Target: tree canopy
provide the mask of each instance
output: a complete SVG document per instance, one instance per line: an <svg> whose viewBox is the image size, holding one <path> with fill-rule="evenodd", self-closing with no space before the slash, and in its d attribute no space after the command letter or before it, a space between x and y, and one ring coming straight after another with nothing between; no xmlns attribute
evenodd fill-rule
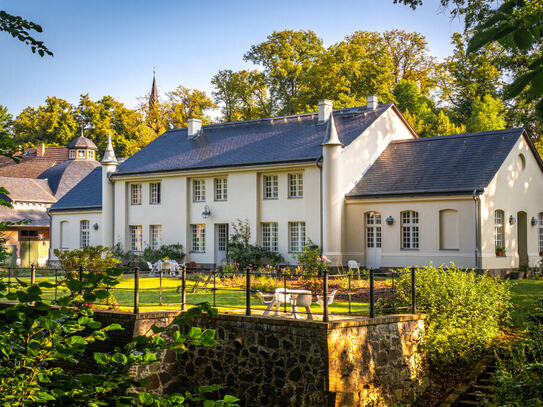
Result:
<svg viewBox="0 0 543 407"><path fill-rule="evenodd" d="M30 47L33 53L37 53L42 57L46 55L54 56L53 54L45 45L43 41L40 41L34 38L35 33L41 33L43 30L40 25L21 17L10 14L3 10L0 10L0 31L6 32L16 39L22 42Z"/></svg>

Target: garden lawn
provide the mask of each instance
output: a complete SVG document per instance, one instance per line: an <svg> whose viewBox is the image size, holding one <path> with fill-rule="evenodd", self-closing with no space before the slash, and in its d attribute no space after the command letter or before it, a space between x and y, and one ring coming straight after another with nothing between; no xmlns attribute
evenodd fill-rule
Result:
<svg viewBox="0 0 543 407"><path fill-rule="evenodd" d="M533 305L536 299L543 298L543 278L536 277L523 280L515 281L512 290L512 300L514 307L512 311L512 320L515 327L520 328L525 328L528 316L533 309Z"/></svg>

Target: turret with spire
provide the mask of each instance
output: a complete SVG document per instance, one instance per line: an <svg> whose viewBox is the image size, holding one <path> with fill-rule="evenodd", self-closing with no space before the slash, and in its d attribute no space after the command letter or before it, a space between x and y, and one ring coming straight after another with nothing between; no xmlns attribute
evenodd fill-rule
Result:
<svg viewBox="0 0 543 407"><path fill-rule="evenodd" d="M109 132L107 146L101 162L102 168L102 244L107 247L112 247L114 238L113 234L114 228L114 184L110 178L110 174L115 171L118 164L112 145L111 136L111 132Z"/></svg>

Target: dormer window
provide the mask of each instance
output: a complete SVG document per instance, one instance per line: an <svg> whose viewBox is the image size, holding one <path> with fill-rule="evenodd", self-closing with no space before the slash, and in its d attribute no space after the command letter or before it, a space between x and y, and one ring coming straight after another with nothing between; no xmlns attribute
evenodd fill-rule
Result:
<svg viewBox="0 0 543 407"><path fill-rule="evenodd" d="M95 152L92 150L87 150L87 157L88 159L92 159L92 161L95 157Z"/></svg>
<svg viewBox="0 0 543 407"><path fill-rule="evenodd" d="M70 150L69 151L69 159L75 159L76 155L76 151L72 149Z"/></svg>
<svg viewBox="0 0 543 407"><path fill-rule="evenodd" d="M85 158L86 156L86 151L83 149L78 149L77 152L77 158Z"/></svg>

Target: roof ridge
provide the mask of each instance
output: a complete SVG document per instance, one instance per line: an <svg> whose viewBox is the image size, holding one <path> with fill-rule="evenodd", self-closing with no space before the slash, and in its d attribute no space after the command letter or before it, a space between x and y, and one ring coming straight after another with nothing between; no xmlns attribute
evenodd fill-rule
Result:
<svg viewBox="0 0 543 407"><path fill-rule="evenodd" d="M521 127L519 128L513 128L497 130L486 131L466 133L453 134L447 135L438 135L434 136L422 137L415 139L410 139L394 140L390 142L396 144L403 143L417 142L432 141L445 139L465 138L472 137L476 137L492 135L510 135L519 131L521 135L525 128Z"/></svg>
<svg viewBox="0 0 543 407"><path fill-rule="evenodd" d="M32 182L36 184L40 189L46 193L51 196L51 197L56 203L56 199L52 191L49 186L49 190L48 192L43 186L42 183L46 183L48 187L49 185L47 179L35 179L29 178ZM38 180L41 181L43 182L38 182Z"/></svg>

